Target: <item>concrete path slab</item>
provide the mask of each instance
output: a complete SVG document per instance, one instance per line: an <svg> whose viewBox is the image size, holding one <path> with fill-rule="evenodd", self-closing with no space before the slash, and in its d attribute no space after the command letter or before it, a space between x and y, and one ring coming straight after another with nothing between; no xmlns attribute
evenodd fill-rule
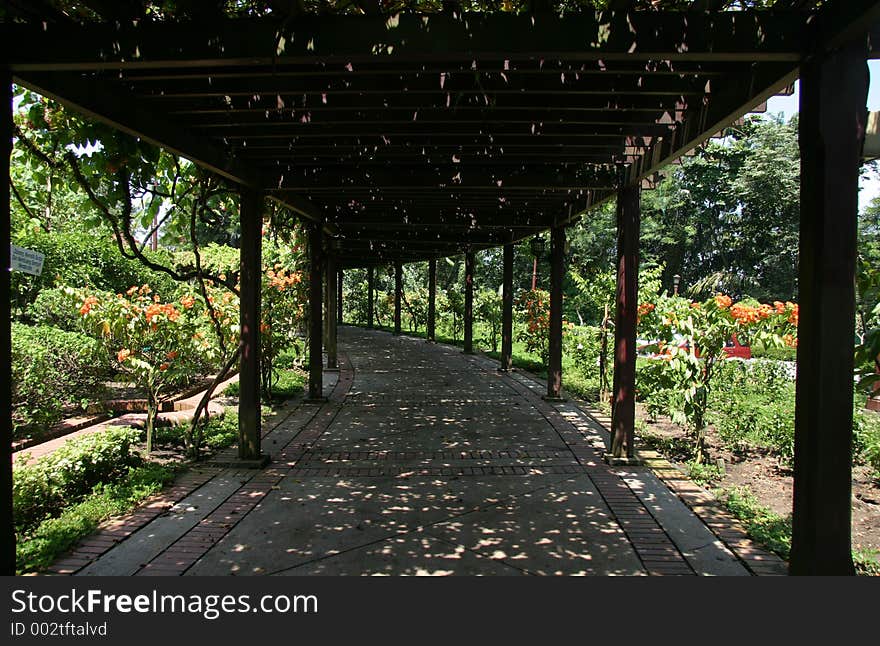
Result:
<svg viewBox="0 0 880 646"><path fill-rule="evenodd" d="M738 575L750 572L684 504L647 470L616 470L604 464L600 422L571 402L552 404L542 400L544 385L527 375L498 373L494 361L421 340L343 326L339 329L340 371L325 379L326 404L296 404L276 418L265 432L264 447L274 461L262 472L221 472L170 512L153 519L82 570L82 574L193 575L691 575ZM186 505L201 496L197 514ZM82 567L75 555L64 568Z"/></svg>

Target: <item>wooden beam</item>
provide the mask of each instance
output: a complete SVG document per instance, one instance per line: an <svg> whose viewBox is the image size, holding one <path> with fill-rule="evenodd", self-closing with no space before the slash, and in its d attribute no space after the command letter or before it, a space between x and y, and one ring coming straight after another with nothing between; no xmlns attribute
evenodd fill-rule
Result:
<svg viewBox="0 0 880 646"><path fill-rule="evenodd" d="M514 244L504 244L503 249L502 308L502 342L501 347L500 370L507 372L512 370L512 342L513 298L513 274Z"/></svg>
<svg viewBox="0 0 880 646"><path fill-rule="evenodd" d="M646 70L641 74L586 74L558 69L556 74L509 75L500 68L479 73L463 72L432 74L417 73L410 76L360 73L337 77L313 76L281 76L257 73L240 78L167 79L148 83L121 83L132 89L138 97L158 104L179 99L219 98L228 106L251 102L258 96L272 99L272 113L289 113L289 109L278 109L278 96L291 110L304 103L334 106L338 97L359 98L372 95L384 96L400 93L405 86L407 96L428 96L433 100L444 100L448 93L458 104L471 94L486 107L491 107L496 97L521 94L525 92L550 96L562 95L575 96L622 96L633 95L670 97L702 95L711 76L654 74ZM442 89L438 79L442 76Z"/></svg>
<svg viewBox="0 0 880 646"><path fill-rule="evenodd" d="M435 341L436 313L436 289L437 267L436 259L432 258L429 262L428 302L427 324L426 337L429 342Z"/></svg>
<svg viewBox="0 0 880 646"><path fill-rule="evenodd" d="M417 187L450 188L455 190L480 189L503 192L509 189L518 189L535 187L562 190L585 188L611 188L617 183L614 170L594 169L582 165L579 169L555 167L513 167L492 169L472 167L466 168L453 164L406 170L403 166L395 169L354 167L347 171L318 169L283 170L274 195L283 195L286 191L311 192L317 189L338 189L398 186L422 190Z"/></svg>
<svg viewBox="0 0 880 646"><path fill-rule="evenodd" d="M89 118L95 119L133 136L138 137L188 159L213 172L240 185L256 188L264 188L262 180L250 169L246 167L234 157L177 125L164 119L135 98L124 93L121 89L85 76L81 77L54 73L27 73L15 75L14 81L42 95L56 100Z"/></svg>
<svg viewBox="0 0 880 646"><path fill-rule="evenodd" d="M402 263L396 262L394 268L395 283L394 294L394 313L393 317L394 327L394 334L399 335L401 334L401 303L403 292Z"/></svg>
<svg viewBox="0 0 880 646"><path fill-rule="evenodd" d="M636 340L640 221L640 190L638 186L628 186L618 190L617 217L617 256L618 260L617 279L617 298L615 320L615 357L614 362L611 459L634 458Z"/></svg>
<svg viewBox="0 0 880 646"><path fill-rule="evenodd" d="M259 191L243 190L240 198L241 217L240 271L241 281L240 315L241 343L242 347L239 377L240 388L239 401L239 459L251 461L261 459L261 407L260 403L261 359L260 353L261 295L261 252L263 209L263 196Z"/></svg>
<svg viewBox="0 0 880 646"><path fill-rule="evenodd" d="M464 317L463 325L464 329L463 352L467 354L473 354L473 314L475 253L472 249L468 248L465 254L465 274L464 297Z"/></svg>
<svg viewBox="0 0 880 646"><path fill-rule="evenodd" d="M798 73L798 67L786 64L760 64L752 67L746 72L728 79L720 89L710 95L705 105L687 110L679 127L668 136L653 143L636 162L627 169L624 183L628 185L636 183L677 159L728 125L794 82Z"/></svg>
<svg viewBox="0 0 880 646"><path fill-rule="evenodd" d="M322 314L323 268L324 264L323 233L320 225L312 223L308 230L309 260L309 382L308 399L314 402L323 401L323 347L322 340L323 325Z"/></svg>
<svg viewBox="0 0 880 646"><path fill-rule="evenodd" d="M367 328L372 330L374 319L375 279L373 266L369 266L367 272L367 279L368 285Z"/></svg>
<svg viewBox="0 0 880 646"><path fill-rule="evenodd" d="M526 60L530 59L586 61L598 60L753 61L760 60L799 61L809 12L764 10L707 14L703 12L622 12L607 17L589 12L567 15L464 14L460 16L400 14L393 25L383 16L302 16L280 30L275 19L238 19L174 23L141 22L116 28L103 25L57 26L47 30L34 25L1 25L13 70L76 70L222 67L298 64L321 61L357 64L383 60L432 61Z"/></svg>
<svg viewBox="0 0 880 646"><path fill-rule="evenodd" d="M866 126L868 81L866 41L861 40L837 52L810 60L802 69L800 94L801 206L799 265L799 317L796 390L793 525L790 573L802 575L854 575L851 548L851 508L853 380L853 354L859 165Z"/></svg>
<svg viewBox="0 0 880 646"><path fill-rule="evenodd" d="M0 510L0 575L14 577L16 570L16 541L13 508L12 442L13 434L12 409L12 389L11 368L12 364L11 325L12 315L9 297L3 299L0 317L0 342L2 346L0 353L6 376L0 387L0 410L3 416L0 432L0 496L2 500ZM10 246L11 242L10 197L10 158L12 150L13 124L12 99L12 78L8 68L0 65L0 149L0 215L3 219L3 224L0 228L0 254L3 268L11 267ZM0 291L8 296L11 292L10 271L4 269L0 274Z"/></svg>
<svg viewBox="0 0 880 646"><path fill-rule="evenodd" d="M561 226L551 228L550 263L550 306L548 336L547 393L544 398L549 401L562 401L562 353L563 285L565 270L565 260L564 256L565 238L565 228Z"/></svg>
<svg viewBox="0 0 880 646"><path fill-rule="evenodd" d="M332 252L327 254L325 266L325 280L327 296L326 316L327 336L326 344L327 352L327 370L338 370L337 345L337 277L337 265L335 256Z"/></svg>

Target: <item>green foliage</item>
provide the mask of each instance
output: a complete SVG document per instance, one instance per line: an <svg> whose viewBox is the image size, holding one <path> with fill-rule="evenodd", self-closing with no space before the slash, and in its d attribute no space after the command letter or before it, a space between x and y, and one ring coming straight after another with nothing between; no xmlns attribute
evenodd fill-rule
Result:
<svg viewBox="0 0 880 646"><path fill-rule="evenodd" d="M99 231L85 235L81 227L68 231L20 231L13 234L13 243L46 255L42 274L37 277L17 272L11 274L11 293L15 312L21 317L41 290L67 285L78 287L87 287L116 294L123 292L131 285L151 284L155 291L167 296L175 291L175 282L167 276L146 268L141 263L123 258L112 239L112 233Z"/></svg>
<svg viewBox="0 0 880 646"><path fill-rule="evenodd" d="M853 418L853 431L854 435L853 452L856 461L868 465L873 469L875 478L880 482L880 413L866 410L857 403L854 409Z"/></svg>
<svg viewBox="0 0 880 646"><path fill-rule="evenodd" d="M79 297L76 291L70 287L62 286L63 287L47 288L39 292L34 300L26 309L24 319L34 326L49 326L70 332L81 332L81 318L76 309L80 306Z"/></svg>
<svg viewBox="0 0 880 646"><path fill-rule="evenodd" d="M369 294L367 276L367 269L349 269L343 273L343 297L344 319L347 322L360 325L366 325L368 317L368 302Z"/></svg>
<svg viewBox="0 0 880 646"><path fill-rule="evenodd" d="M516 301L518 307L515 314L520 326L517 338L525 343L527 351L539 356L544 367L548 366L549 352L550 304L550 294L542 289L536 289L527 292L523 292Z"/></svg>
<svg viewBox="0 0 880 646"><path fill-rule="evenodd" d="M461 291L457 289L448 289L442 296L438 294L437 305L437 311L439 315L439 326L443 331L452 336L454 342L458 341L463 331L464 309L464 297Z"/></svg>
<svg viewBox="0 0 880 646"><path fill-rule="evenodd" d="M686 468L688 477L695 482L703 486L710 486L721 480L724 476L724 468L716 464L704 463L699 463L695 461L686 462Z"/></svg>
<svg viewBox="0 0 880 646"><path fill-rule="evenodd" d="M81 334L63 331L53 327L44 326L34 327L12 323L11 348L12 413L14 437L19 438L44 430L61 419L66 408L94 400L96 394L103 391L102 380L108 376L110 363L107 352L100 343Z"/></svg>
<svg viewBox="0 0 880 646"><path fill-rule="evenodd" d="M770 510L760 505L755 497L747 487L739 487L722 490L720 496L726 507L736 518L743 522L749 535L764 546L777 554L784 559L788 559L791 547L791 537L792 529L790 517L782 517Z"/></svg>
<svg viewBox="0 0 880 646"><path fill-rule="evenodd" d="M139 467L130 468L122 479L114 483L96 485L92 492L81 501L66 508L58 516L45 519L28 535L19 537L16 546L16 571L20 574L41 570L48 566L59 556L74 546L79 540L93 532L101 522L111 517L128 512L144 499L157 492L174 477L174 469L168 466L147 464Z"/></svg>
<svg viewBox="0 0 880 646"><path fill-rule="evenodd" d="M305 354L306 314L308 303L308 281L304 280L307 260L303 252L304 246L297 242L300 231L293 234L294 245L288 246L264 243L263 255L265 264L262 281L261 330L261 381L263 393L268 399L273 397L279 375L279 367L275 364L280 355L292 352L300 358Z"/></svg>
<svg viewBox="0 0 880 646"><path fill-rule="evenodd" d="M793 344L798 318L798 305L778 302L772 306L745 302L734 303L730 297L718 294L702 303L691 302L684 298L660 296L655 304L649 302L638 305L639 325L643 335L653 340L647 347L648 352L658 353L663 361L659 369L667 374L655 382L668 387L663 381L670 380L674 391L682 393L684 400L682 408L684 419L695 440L697 463L705 459L705 429L711 393L716 386L714 378L716 367L726 359L724 349L727 342L735 336L741 341L760 340L766 345L782 345L784 339Z"/></svg>
<svg viewBox="0 0 880 646"><path fill-rule="evenodd" d="M14 523L17 534L26 535L45 519L57 516L64 508L88 495L96 485L113 483L125 477L131 467L139 466L142 462L141 456L132 449L139 436L138 431L127 428L118 428L69 440L55 451L39 459L30 465L26 464L27 454L18 458L19 462L13 472L13 493Z"/></svg>
<svg viewBox="0 0 880 646"><path fill-rule="evenodd" d="M779 362L763 360L747 361L725 361L719 367L711 400L709 418L720 438L731 450L742 451L756 447L770 450L784 466L792 466L794 456L794 383L788 376L785 366Z"/></svg>
<svg viewBox="0 0 880 646"><path fill-rule="evenodd" d="M665 179L656 190L644 193L642 205L642 258L665 262L663 285L671 286L673 273L681 276L682 290L690 290L693 297L704 298L720 290L741 299L747 294L764 301L793 299L796 293L798 241L800 164L796 121L785 124L775 120L751 117L741 127L729 129L725 139L711 141L693 156L681 159L681 164L664 171Z"/></svg>
<svg viewBox="0 0 880 646"><path fill-rule="evenodd" d="M492 351L497 351L500 340L502 320L502 296L496 292L489 290L481 290L476 294L475 318L483 322L484 328L488 334L488 341Z"/></svg>
<svg viewBox="0 0 880 646"><path fill-rule="evenodd" d="M732 515L743 523L749 536L766 548L774 552L785 560L789 559L792 536L792 523L790 515L784 517L761 505L751 491L746 487L736 487L715 491ZM857 550L852 552L856 573L863 576L880 576L880 554L875 550Z"/></svg>

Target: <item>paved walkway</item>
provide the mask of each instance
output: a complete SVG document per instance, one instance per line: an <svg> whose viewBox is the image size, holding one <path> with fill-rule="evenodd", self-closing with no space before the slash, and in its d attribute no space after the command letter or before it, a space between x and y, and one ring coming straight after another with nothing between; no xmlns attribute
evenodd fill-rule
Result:
<svg viewBox="0 0 880 646"><path fill-rule="evenodd" d="M503 374L485 357L463 355L457 348L343 326L339 334L341 372L326 374L327 404L297 404L264 434L263 447L274 459L267 469L255 472L208 465L190 472L171 489L127 518L109 523L51 569L57 574L110 575L444 575L521 575L525 574L610 575L678 574L735 575L785 573L782 561L755 548L729 520L715 514L709 528L648 467L613 469L601 462L605 433L599 420L572 403L550 404L540 398L545 386L520 373ZM712 504L700 489L682 484L689 505Z"/></svg>

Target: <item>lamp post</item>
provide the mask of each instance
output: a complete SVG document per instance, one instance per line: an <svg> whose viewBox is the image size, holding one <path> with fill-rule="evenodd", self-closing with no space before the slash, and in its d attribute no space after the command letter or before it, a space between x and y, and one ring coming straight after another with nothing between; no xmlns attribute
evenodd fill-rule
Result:
<svg viewBox="0 0 880 646"><path fill-rule="evenodd" d="M532 287L531 288L533 292L536 288L537 274L537 266L538 258L543 254L545 246L544 240L540 235L536 234L530 242L530 251L534 258L533 265Z"/></svg>
<svg viewBox="0 0 880 646"><path fill-rule="evenodd" d="M678 295L681 276L679 274L675 274L673 277L673 286L674 290L673 293L676 297Z"/></svg>

